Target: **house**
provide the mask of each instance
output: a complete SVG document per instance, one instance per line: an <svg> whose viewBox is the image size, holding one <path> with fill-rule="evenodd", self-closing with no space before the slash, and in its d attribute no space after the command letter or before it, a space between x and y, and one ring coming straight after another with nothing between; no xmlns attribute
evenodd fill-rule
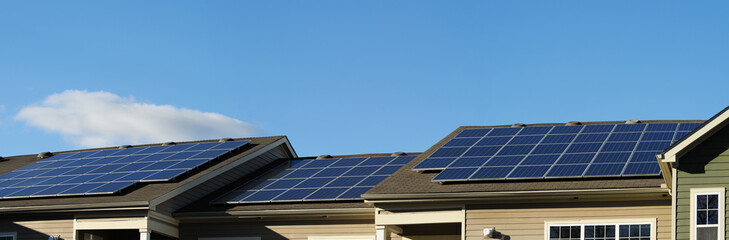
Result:
<svg viewBox="0 0 729 240"><path fill-rule="evenodd" d="M485 234L497 239L620 239L671 239L671 196L655 161L655 154L699 125L700 121L628 121L555 124L513 125L482 127L460 127L362 197L377 208L376 223L379 234L386 235L391 232L414 236L409 239L483 239ZM422 236L418 233L423 225L430 229L439 229L436 234ZM485 164L482 158L490 158Z"/></svg>
<svg viewBox="0 0 729 240"><path fill-rule="evenodd" d="M673 239L725 239L725 189L729 182L721 171L729 169L727 162L729 114L726 109L707 121L624 121L459 127L423 153L395 153L308 157L299 157L286 137L243 138L129 146L7 157L0 161L0 239L176 239L223 240L287 239L367 239L371 240L488 239L635 239L640 240Z"/></svg>
<svg viewBox="0 0 729 240"><path fill-rule="evenodd" d="M726 190L729 185L729 151L729 127L729 108L725 108L688 135L668 148L658 155L662 171L672 195L672 223L676 239L726 239Z"/></svg>
<svg viewBox="0 0 729 240"><path fill-rule="evenodd" d="M419 153L394 153L392 154L373 154L338 156L325 155L315 158L284 159L259 174L251 174L255 177L245 178L178 211L174 215L180 222L180 239L294 239L298 240L333 239L373 239L375 227L375 208L365 203L360 196L412 160Z"/></svg>
<svg viewBox="0 0 729 240"><path fill-rule="evenodd" d="M59 239L176 239L179 235L179 221L172 216L174 212L205 195L237 180L238 176L244 176L277 159L297 157L286 136L240 139L225 139L219 141L208 141L134 146L53 153L54 157L49 153L4 158L0 163L0 194L3 198L0 202L0 239L48 239L53 236ZM151 158L160 155L167 155L165 148L205 147L188 153L224 153L197 165L170 181L148 181L132 179L140 172L153 173L142 169L155 169L154 163L175 162L155 160L148 168L130 164L144 164L143 156ZM116 181L134 183L120 190L107 190L79 189L90 185ZM33 193L13 194L21 189L30 189L35 186L44 188ZM53 186L74 186L65 191L78 190L70 193L59 190L54 191ZM232 142L235 149L218 150L215 146L222 146ZM150 151L155 154L126 154L126 152ZM175 164L199 163L199 160L179 161ZM98 178L111 177L116 179L96 181L87 176ZM17 172L23 172L34 176L25 177ZM77 159L73 154L88 155ZM47 167L41 164L52 164L60 166ZM116 168L95 170L101 167ZM52 172L60 169L67 172ZM107 161L96 164L97 160ZM23 184L30 180L32 184ZM128 165L133 168L124 169ZM22 188L15 186L31 186Z"/></svg>

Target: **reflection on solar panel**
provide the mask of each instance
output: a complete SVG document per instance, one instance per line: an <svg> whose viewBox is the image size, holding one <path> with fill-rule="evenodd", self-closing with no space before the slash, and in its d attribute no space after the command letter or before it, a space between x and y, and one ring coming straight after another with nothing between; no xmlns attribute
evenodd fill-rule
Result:
<svg viewBox="0 0 729 240"><path fill-rule="evenodd" d="M341 158L302 160L292 160L289 165L276 168L265 174L245 184L241 187L213 201L213 203L230 204L265 202L323 201L350 200L361 199L361 195L385 179L414 158L414 156L400 156L396 157Z"/></svg>
<svg viewBox="0 0 729 240"><path fill-rule="evenodd" d="M651 123L647 124L620 124L522 127L465 129L413 168L414 171L443 170L432 180L436 182L511 179L528 179L582 177L600 177L658 175L660 171L655 155L700 125L700 123Z"/></svg>
<svg viewBox="0 0 729 240"><path fill-rule="evenodd" d="M138 182L145 182L168 181L228 152L236 150L250 141L230 141L228 142L214 142L165 146L138 147L132 148L62 153L0 176L0 198L6 199L15 198L100 194L112 194L132 185Z"/></svg>

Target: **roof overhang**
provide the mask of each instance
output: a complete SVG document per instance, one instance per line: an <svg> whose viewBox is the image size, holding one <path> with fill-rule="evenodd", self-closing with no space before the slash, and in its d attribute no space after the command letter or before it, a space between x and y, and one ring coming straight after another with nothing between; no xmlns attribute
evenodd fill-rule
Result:
<svg viewBox="0 0 729 240"><path fill-rule="evenodd" d="M146 201L136 201L134 202L112 202L106 203L80 204L58 205L36 206L1 207L0 208L0 214L26 213L33 212L69 212L92 211L100 211L123 210L144 210L149 209L149 203Z"/></svg>
<svg viewBox="0 0 729 240"><path fill-rule="evenodd" d="M533 200L559 200L568 198L585 197L599 199L622 197L629 197L634 198L640 195L653 196L661 196L668 193L668 189L663 187L656 187L654 188L632 188L610 189L594 189L572 190L521 191L487 192L438 193L400 194L364 194L363 197L368 204L389 203L433 202L456 201L489 201L493 200L502 202L510 199Z"/></svg>
<svg viewBox="0 0 729 240"><path fill-rule="evenodd" d="M224 211L194 212L175 213L174 216L177 219L182 221L187 220L204 220L227 219L253 219L276 218L327 217L325 218L336 217L359 217L374 218L375 210L374 208L336 208L332 209L307 209L285 210L262 210L234 211L236 210Z"/></svg>

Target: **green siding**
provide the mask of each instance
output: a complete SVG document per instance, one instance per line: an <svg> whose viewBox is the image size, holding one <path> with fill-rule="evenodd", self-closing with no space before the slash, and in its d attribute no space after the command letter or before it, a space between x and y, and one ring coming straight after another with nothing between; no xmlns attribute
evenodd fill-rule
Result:
<svg viewBox="0 0 729 240"><path fill-rule="evenodd" d="M726 139L729 139L729 131L724 129L710 138L699 146L695 148L680 159L677 168L677 172L676 181L677 185L676 194L676 240L685 240L690 239L690 229L691 225L690 220L690 201L691 195L690 190L693 188L704 188L723 187L729 190L729 153ZM725 207L725 218L729 215L726 211L729 207ZM725 199L725 203L729 203L729 199ZM729 223L729 219L725 219L725 223ZM729 230L729 225L727 225L726 230ZM729 196L725 192L725 197Z"/></svg>

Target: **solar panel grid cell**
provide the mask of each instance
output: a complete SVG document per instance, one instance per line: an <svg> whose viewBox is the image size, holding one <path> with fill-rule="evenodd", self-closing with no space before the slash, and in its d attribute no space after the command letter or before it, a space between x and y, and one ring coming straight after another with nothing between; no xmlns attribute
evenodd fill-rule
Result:
<svg viewBox="0 0 729 240"><path fill-rule="evenodd" d="M359 199L361 194L375 186L415 157L412 156L392 157L344 158L301 160L292 160L287 167L276 168L270 172L259 177L220 198L213 201L215 203L227 203L231 204L244 203L268 202L307 201L333 201ZM273 191L276 190L284 191L274 195L273 193L265 194L258 192ZM433 158L432 162L443 161L448 161L443 158Z"/></svg>
<svg viewBox="0 0 729 240"><path fill-rule="evenodd" d="M492 129L467 129L458 134L456 137L482 137L489 133L489 131Z"/></svg>
<svg viewBox="0 0 729 240"><path fill-rule="evenodd" d="M58 196L96 194L107 194L117 192L138 182L167 181L201 165L229 151L245 145L249 141L233 141L223 143L187 144L120 149L99 150L73 153L61 153L9 173L0 176L0 198L19 198L43 196ZM175 152L198 147L198 152ZM214 148L223 150L199 151ZM202 153L208 153L205 158L200 158Z"/></svg>
<svg viewBox="0 0 729 240"><path fill-rule="evenodd" d="M660 174L655 167L648 168L649 164L657 165L655 155L698 125L694 123L640 123L636 124L613 124L540 127L530 127L484 128L480 133L489 132L475 142L477 129L468 129L466 135L474 137L466 141L460 141L457 147L445 146L436 150L434 154L417 165L413 170L443 170L432 181L468 181L498 179L574 177L611 177ZM472 173L467 179L462 176L467 173ZM443 154L450 150L451 154Z"/></svg>
<svg viewBox="0 0 729 240"><path fill-rule="evenodd" d="M497 146L505 144L512 139L510 138L512 137L485 137L475 144L475 146Z"/></svg>

